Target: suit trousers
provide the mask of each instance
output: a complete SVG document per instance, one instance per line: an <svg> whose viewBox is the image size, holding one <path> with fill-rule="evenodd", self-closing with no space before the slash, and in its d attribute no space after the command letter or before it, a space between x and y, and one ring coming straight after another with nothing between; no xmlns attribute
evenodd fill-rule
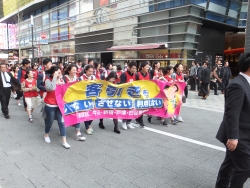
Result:
<svg viewBox="0 0 250 188"><path fill-rule="evenodd" d="M9 115L9 108L8 110L9 103L11 92L11 88L9 87L5 88L1 88L0 91L0 95L1 109L3 114L5 115Z"/></svg>
<svg viewBox="0 0 250 188"><path fill-rule="evenodd" d="M229 79L224 79L222 82L221 88L221 92L224 92L227 87L229 83Z"/></svg>
<svg viewBox="0 0 250 188"><path fill-rule="evenodd" d="M235 151L231 151L227 150L225 158L219 170L216 183L216 188L243 188L243 186L246 181L250 175L250 150L237 147Z"/></svg>
<svg viewBox="0 0 250 188"><path fill-rule="evenodd" d="M196 81L194 76L190 76L190 80L191 90L195 90L195 81Z"/></svg>
<svg viewBox="0 0 250 188"><path fill-rule="evenodd" d="M201 83L201 90L203 94L203 96L208 95L208 83Z"/></svg>

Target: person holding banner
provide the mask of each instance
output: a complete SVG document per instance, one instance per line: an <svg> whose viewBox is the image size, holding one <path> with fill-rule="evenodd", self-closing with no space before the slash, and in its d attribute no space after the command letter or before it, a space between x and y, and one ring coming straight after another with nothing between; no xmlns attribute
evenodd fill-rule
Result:
<svg viewBox="0 0 250 188"><path fill-rule="evenodd" d="M94 74L94 67L91 65L87 65L84 70L84 72L82 76L81 75L80 79L85 81L92 80L96 80L96 77L92 74ZM91 124L93 120L91 120L83 122L85 123L86 133L88 135L92 135L93 133L94 132L92 127Z"/></svg>
<svg viewBox="0 0 250 188"><path fill-rule="evenodd" d="M100 80L101 78L100 69L99 71L101 64L97 62L94 63L95 71L94 69L94 74L97 80Z"/></svg>
<svg viewBox="0 0 250 188"><path fill-rule="evenodd" d="M113 71L107 76L106 81L107 81L111 83L115 84L115 83L117 79L117 77L116 72ZM114 125L114 132L118 134L120 134L120 132L118 128L118 119L113 119ZM102 126L101 127L99 123L99 127L102 129L105 129L105 126L103 124L103 119L100 119L100 122L102 122Z"/></svg>
<svg viewBox="0 0 250 188"><path fill-rule="evenodd" d="M172 77L173 81L184 82L185 82L184 75L182 72L183 72L183 65L181 63L177 63L174 67L174 72L171 77ZM184 121L180 115L178 115L173 118L179 122L184 122ZM184 92L183 95L185 95Z"/></svg>
<svg viewBox="0 0 250 188"><path fill-rule="evenodd" d="M137 64L135 62L131 62L128 64L127 71L123 72L121 75L121 84L126 83L132 82L136 80L136 76L135 75L137 68ZM131 119L125 119L127 120L122 120L122 128L125 130L127 130L127 128L134 129L134 127L131 123Z"/></svg>
<svg viewBox="0 0 250 188"><path fill-rule="evenodd" d="M159 78L159 74L160 62L154 62L153 65L152 69L153 68L150 72L151 76L151 77L156 79Z"/></svg>
<svg viewBox="0 0 250 188"><path fill-rule="evenodd" d="M123 73L121 65L117 65L117 72L116 70L117 79L115 83L120 84L121 82L121 78L120 78L122 73Z"/></svg>
<svg viewBox="0 0 250 188"><path fill-rule="evenodd" d="M79 78L77 76L77 69L78 67L76 65L72 64L70 65L69 65L65 71L65 75L63 77L64 82L66 83L70 83L79 81ZM82 141L86 140L86 138L82 136L81 132L80 131L80 123L78 123L74 125L76 132L76 140L78 141Z"/></svg>
<svg viewBox="0 0 250 188"><path fill-rule="evenodd" d="M152 78L149 72L149 63L145 61L146 62L142 62L141 65L141 66L138 73L136 75L136 80L152 80ZM143 115L138 118L136 120L142 129L143 128L145 127L143 120Z"/></svg>
<svg viewBox="0 0 250 188"><path fill-rule="evenodd" d="M55 94L55 90L57 85L61 85L65 83L64 82L61 78L61 71L58 66L53 66L48 70L46 72L47 75L51 75L50 77L46 77L45 82L45 86L47 93L44 99L45 106L44 109L46 115L45 122L46 126L45 127L45 133L44 138L46 143L50 143L49 133L54 120L55 119L57 119L61 137L62 137L62 146L67 149L71 148L70 147L66 140L66 131L61 112L58 106Z"/></svg>

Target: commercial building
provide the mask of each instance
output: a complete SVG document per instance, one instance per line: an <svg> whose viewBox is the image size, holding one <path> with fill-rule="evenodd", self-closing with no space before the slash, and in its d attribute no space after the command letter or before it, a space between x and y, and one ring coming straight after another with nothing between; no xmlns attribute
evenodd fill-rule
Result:
<svg viewBox="0 0 250 188"><path fill-rule="evenodd" d="M246 25L248 1L244 0L130 0L58 0L56 1L47 1L31 2L22 7L23 16L23 20L20 24L20 37L16 37L16 45L8 50L16 51L19 45L21 48L22 57L31 57L31 33L30 16L34 15L34 39L36 48L35 53L36 58L41 59L45 57L50 57L55 61L74 61L80 59L87 61L90 58L102 62L106 64L111 62L120 63L129 60L144 61L142 60L160 61L162 66L170 65L179 62L189 65L193 60L202 61L207 60L212 64L219 58L224 59L224 50L232 50L233 45L230 41L241 32L245 32ZM3 23L15 24L13 18L13 12L0 20ZM237 47L245 47L239 40ZM232 62L236 62L237 57L233 57ZM225 56L230 61L231 55Z"/></svg>

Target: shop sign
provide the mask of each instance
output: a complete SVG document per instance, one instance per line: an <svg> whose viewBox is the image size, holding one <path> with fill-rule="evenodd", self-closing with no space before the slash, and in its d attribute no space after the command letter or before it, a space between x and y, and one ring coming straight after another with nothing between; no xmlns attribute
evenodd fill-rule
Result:
<svg viewBox="0 0 250 188"><path fill-rule="evenodd" d="M141 53L140 56L141 59L164 59L168 58L168 54L166 53Z"/></svg>

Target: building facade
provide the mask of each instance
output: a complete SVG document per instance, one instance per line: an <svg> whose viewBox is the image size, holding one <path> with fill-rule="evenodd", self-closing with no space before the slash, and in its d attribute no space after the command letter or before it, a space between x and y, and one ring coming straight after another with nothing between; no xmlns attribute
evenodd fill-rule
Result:
<svg viewBox="0 0 250 188"><path fill-rule="evenodd" d="M45 57L49 57L56 61L75 61L79 59L86 61L90 58L102 62L106 64L112 62L119 64L125 61L132 60L141 61L145 60L156 61L160 61L162 66L172 65L178 62L189 64L194 60L200 61L207 60L212 63L223 55L224 49L225 32L237 32L245 30L246 26L248 1L244 0L136 0L59 0L55 1L42 1L34 5L26 7L22 10L23 14L23 20L18 26L20 35L17 37L15 48L8 48L14 53L20 45L22 58L26 57L31 58L31 33L30 16L34 15L34 35L33 40L35 44L35 57L40 60ZM15 24L13 17L7 15L1 21L1 23ZM18 29L15 30L17 35Z"/></svg>

